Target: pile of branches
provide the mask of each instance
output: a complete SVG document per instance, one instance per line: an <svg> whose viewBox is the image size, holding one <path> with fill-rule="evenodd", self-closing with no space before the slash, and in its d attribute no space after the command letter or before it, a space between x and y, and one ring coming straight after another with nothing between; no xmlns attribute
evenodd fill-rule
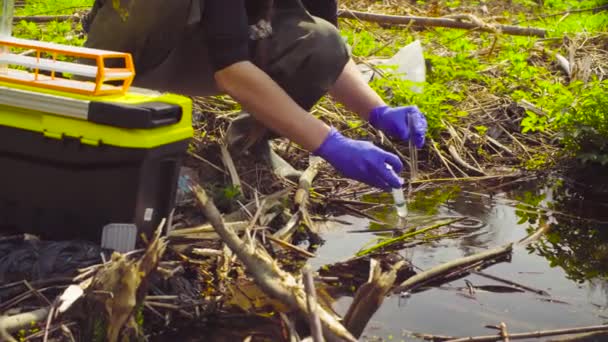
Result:
<svg viewBox="0 0 608 342"><path fill-rule="evenodd" d="M394 237L384 239L377 246L360 252L356 257L331 265L325 265L315 273L306 266L293 265L293 260L305 261L314 256L309 250L292 244L291 229L274 229L263 224L271 204L280 197L263 196L258 204L253 219L247 222L229 221L230 215L222 215L203 188L195 182L189 182L188 187L193 193L198 207L208 223L204 226L172 230L165 234L161 233L164 222L143 248L124 254L113 252L108 259L77 270L73 276L30 282L24 280L0 286L0 296L12 291L12 298L3 297L0 320L0 336L7 341L46 341L105 341L166 339L170 336L183 339L193 335L213 339L224 329L224 337L233 340L258 340L291 341L305 337L314 341L356 341L361 338L366 326L388 294L406 296L462 278L472 273L505 283L509 291L529 291L544 296L550 296L546 292L482 273L483 269L500 262L510 261L514 244L527 245L539 237L537 232L522 240L445 263L417 273L395 250L403 247L396 242L417 240L424 241L426 232L464 220L459 218L433 224L421 229L396 230ZM497 335L473 337L474 341L500 341L519 338L550 336L588 332L607 332L608 326L601 326L508 335L505 325ZM354 301L343 316L331 309L335 300L344 295L352 296ZM464 338L416 334L422 338L437 341L464 341L470 338ZM476 286L469 285L468 291L474 293ZM355 289L350 294L345 288Z"/></svg>
<svg viewBox="0 0 608 342"><path fill-rule="evenodd" d="M212 334L223 326L235 339L262 338L286 342L301 336L313 336L315 340L357 340L363 332L367 323L388 294L416 291L464 276L474 269L480 269L510 258L511 244L420 273L413 272L410 262L395 252L403 241L425 241L427 231L441 227L446 227L458 220L451 220L416 231L394 230L394 236L348 260L323 267L315 273L305 263L314 256L315 246L322 242L318 232L318 222L308 213L310 190L320 160L313 160L298 185L267 196L262 195L236 212L222 214L199 183L188 179L187 188L203 222L200 226L165 229L166 221L162 222L155 234L137 250L123 254L91 247L79 269L54 269L55 277L15 281L0 287L1 304L0 333L4 340L111 341L146 338L152 340L181 332L188 326L188 334ZM345 315L341 316L331 308L335 300L344 295L354 296L354 301ZM255 322L256 326L242 326L246 322ZM446 236L456 231L448 228ZM98 252L102 255L98 258L92 257Z"/></svg>

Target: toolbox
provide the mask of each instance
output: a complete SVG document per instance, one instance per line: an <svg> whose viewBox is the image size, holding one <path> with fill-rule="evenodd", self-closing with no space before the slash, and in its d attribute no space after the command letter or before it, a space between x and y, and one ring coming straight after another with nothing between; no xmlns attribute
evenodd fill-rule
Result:
<svg viewBox="0 0 608 342"><path fill-rule="evenodd" d="M113 224L135 226L138 238L152 235L164 218L168 219L174 205L179 168L192 136L192 103L188 97L131 87L135 73L131 54L27 40L6 36L0 38L0 156L0 229L29 233L52 239L82 239L101 241L103 228ZM107 67L110 62L121 67Z"/></svg>

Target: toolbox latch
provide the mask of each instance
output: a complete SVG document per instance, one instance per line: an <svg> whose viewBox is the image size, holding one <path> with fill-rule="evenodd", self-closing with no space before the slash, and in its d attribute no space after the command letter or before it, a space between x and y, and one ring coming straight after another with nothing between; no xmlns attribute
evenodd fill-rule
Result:
<svg viewBox="0 0 608 342"><path fill-rule="evenodd" d="M173 104L161 102L149 102L134 104L124 104L95 101L89 103L88 115L87 119L91 122L123 128L139 129L154 128L179 123L182 117L182 110L181 106Z"/></svg>

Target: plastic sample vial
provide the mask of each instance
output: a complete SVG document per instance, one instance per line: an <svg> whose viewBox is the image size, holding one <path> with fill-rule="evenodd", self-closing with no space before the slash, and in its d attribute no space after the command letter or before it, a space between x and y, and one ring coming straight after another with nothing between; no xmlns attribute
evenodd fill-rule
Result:
<svg viewBox="0 0 608 342"><path fill-rule="evenodd" d="M393 188L392 190L392 194L394 201L396 210L399 217L403 218L407 217L408 213L407 204L404 197L403 190L400 188Z"/></svg>
<svg viewBox="0 0 608 342"><path fill-rule="evenodd" d="M408 214L407 203L405 199L404 192L405 191L401 188L393 188L391 192L394 200L394 204L397 211L398 216L402 218L406 218ZM390 165L386 164L387 168L392 170L393 169Z"/></svg>

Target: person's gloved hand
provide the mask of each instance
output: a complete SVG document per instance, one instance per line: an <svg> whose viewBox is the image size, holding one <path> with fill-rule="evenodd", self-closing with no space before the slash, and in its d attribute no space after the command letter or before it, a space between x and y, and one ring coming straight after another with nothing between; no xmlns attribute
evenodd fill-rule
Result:
<svg viewBox="0 0 608 342"><path fill-rule="evenodd" d="M380 106L375 108L370 112L369 119L370 124L375 128L380 130L389 136L407 141L411 138L417 148L422 148L425 141L425 136L427 129L427 122L424 116L416 106L395 107L385 106ZM410 129L408 119L411 117L413 128L413 137L410 137Z"/></svg>
<svg viewBox="0 0 608 342"><path fill-rule="evenodd" d="M340 173L344 176L385 190L392 188L397 188L403 186L402 181L397 174L402 171L403 165L400 159L395 155L387 152L379 148L370 142L350 139L344 136L332 127L330 133L318 149L312 153L324 159L328 162ZM387 168L386 164L390 165L392 169Z"/></svg>

